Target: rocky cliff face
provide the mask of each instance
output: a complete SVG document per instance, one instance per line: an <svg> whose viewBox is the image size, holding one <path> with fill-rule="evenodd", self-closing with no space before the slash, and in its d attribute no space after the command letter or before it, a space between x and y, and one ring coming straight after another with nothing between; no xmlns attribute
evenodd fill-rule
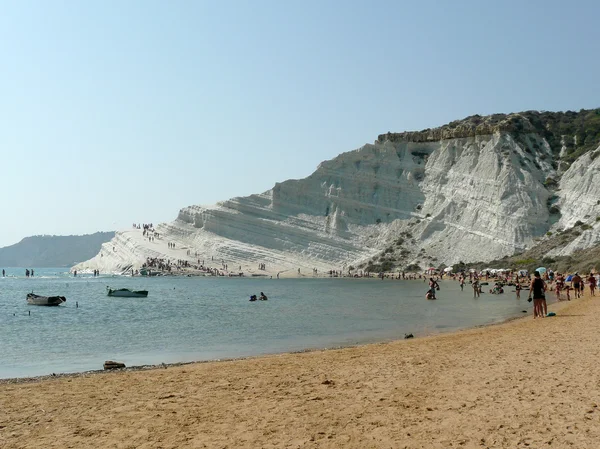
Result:
<svg viewBox="0 0 600 449"><path fill-rule="evenodd" d="M475 116L435 129L415 133L383 134L375 142L322 163L313 174L304 179L286 181L261 194L227 200L212 207L192 206L182 209L174 222L160 225L161 242L149 242L137 231L120 232L94 259L79 265L77 269L94 268L112 271L138 266L148 257L220 261L248 270L261 262L279 271L291 270L367 268L376 269L403 268L415 262L422 267L466 261L496 259L531 247L548 233L571 227L578 221L586 223L585 231L569 246L554 251L564 253L599 243L600 231L596 218L600 216L600 159L594 157L600 153L600 110L575 113L527 113L483 117ZM176 242L175 250L166 247L166 242Z"/></svg>

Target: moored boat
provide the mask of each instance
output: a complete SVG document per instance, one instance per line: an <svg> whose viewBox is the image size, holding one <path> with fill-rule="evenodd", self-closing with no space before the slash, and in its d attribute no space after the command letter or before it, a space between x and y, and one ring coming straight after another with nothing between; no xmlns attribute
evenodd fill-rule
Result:
<svg viewBox="0 0 600 449"><path fill-rule="evenodd" d="M37 295L33 293L28 293L26 299L28 303L32 305L49 306L57 306L67 301L64 296L43 296Z"/></svg>
<svg viewBox="0 0 600 449"><path fill-rule="evenodd" d="M128 289L123 288L114 290L107 286L107 295L113 297L147 297L149 292L145 290L135 291Z"/></svg>

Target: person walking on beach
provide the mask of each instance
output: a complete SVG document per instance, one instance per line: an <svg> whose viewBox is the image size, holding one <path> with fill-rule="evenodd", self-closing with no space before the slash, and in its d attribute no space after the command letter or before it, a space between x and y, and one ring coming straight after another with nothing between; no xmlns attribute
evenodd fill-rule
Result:
<svg viewBox="0 0 600 449"><path fill-rule="evenodd" d="M595 275L594 277L593 273L590 273L590 275L588 279L588 281L590 289L591 296L595 296L596 280Z"/></svg>
<svg viewBox="0 0 600 449"><path fill-rule="evenodd" d="M541 279L539 271L534 271L534 279L531 281L529 293L529 298L530 300L533 294L534 310L534 318L541 317L545 317L547 313L547 309L545 295L546 286L545 282Z"/></svg>
<svg viewBox="0 0 600 449"><path fill-rule="evenodd" d="M579 275L577 271L574 276L572 278L572 286L575 291L575 298L579 298L580 296L580 285L582 281L582 279Z"/></svg>

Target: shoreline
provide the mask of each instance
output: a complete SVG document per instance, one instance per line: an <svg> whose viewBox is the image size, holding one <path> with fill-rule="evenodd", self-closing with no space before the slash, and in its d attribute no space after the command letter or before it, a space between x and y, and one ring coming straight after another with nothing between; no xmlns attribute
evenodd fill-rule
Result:
<svg viewBox="0 0 600 449"><path fill-rule="evenodd" d="M225 357L217 359L198 360L137 365L133 365L111 370L97 369L69 372L46 374L34 376L12 377L0 378L0 384L16 384L33 383L65 378L73 378L94 376L119 372L134 372L165 369L166 368L198 364L234 362L239 361L292 354L298 354L349 349L372 345L390 344L404 341L408 339L398 337L374 341L368 341L345 345L340 345L329 347L314 347L291 351L276 352L237 357ZM530 318L530 309L526 314L507 317L498 321L446 330L440 329L422 334L414 332L413 340L442 335L449 335L466 331L502 325L514 321ZM549 312L552 306L560 304L568 305L567 301L555 301L548 304ZM420 281L419 279L413 280L405 279L400 281ZM525 307L531 307L529 303Z"/></svg>
<svg viewBox="0 0 600 449"><path fill-rule="evenodd" d="M365 346L397 343L408 340L404 338L391 338L378 341L371 341L353 344L328 347L316 347L290 351L277 352L237 357L227 357L215 359L137 365L133 365L122 368L110 370L98 369L91 370L49 374L34 376L0 378L0 384L16 384L33 383L64 378L73 378L94 376L119 372L134 372L156 370L198 364L235 362L239 361L286 355L340 350L358 348ZM442 329L422 334L417 333L411 340L417 340L430 337L455 334L472 330L504 325L511 322L531 318L529 309L526 314L515 316L510 316L498 321L447 330ZM557 312L573 302L555 300L548 304L548 310ZM531 307L529 302L525 307Z"/></svg>
<svg viewBox="0 0 600 449"><path fill-rule="evenodd" d="M548 308L559 313L554 317L535 319L530 315L491 325L413 339L335 349L273 355L218 362L203 362L134 371L122 371L17 383L0 383L0 406L5 413L0 418L0 446L8 448L84 447L308 447L312 448L367 447L544 447L594 447L600 436L600 374L595 373L598 337L595 324L600 308L600 300L588 296L583 299L553 304Z"/></svg>

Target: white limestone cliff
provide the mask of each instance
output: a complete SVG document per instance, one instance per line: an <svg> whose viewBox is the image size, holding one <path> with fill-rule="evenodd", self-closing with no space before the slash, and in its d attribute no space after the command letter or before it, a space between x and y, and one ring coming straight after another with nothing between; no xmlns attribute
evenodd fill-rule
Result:
<svg viewBox="0 0 600 449"><path fill-rule="evenodd" d="M553 230L568 229L580 222L584 224L578 237L564 247L553 250L547 255L553 256L569 255L576 251L592 247L600 243L600 158L592 157L600 152L600 146L596 151L587 153L576 160L562 176L559 186L557 206L561 215Z"/></svg>
<svg viewBox="0 0 600 449"><path fill-rule="evenodd" d="M382 139L324 162L307 178L278 183L268 192L226 200L214 206L189 206L180 211L176 220L157 226L160 238L150 243L139 230L120 231L95 258L73 267L78 270L95 269L114 272L140 267L148 257L202 261L210 267L228 263L228 271L257 272L258 263L267 263L267 274L281 272L310 274L312 270L346 270L350 267L362 267L387 261L400 269L413 262L423 267L466 261L486 261L517 253L532 246L549 231L572 226L579 220L591 225L569 246L554 252L564 254L600 243L600 222L595 221L600 214L600 158L592 159L591 152L580 157L562 175L557 191L549 182L560 177L553 167L558 166L548 141L533 129L527 129L517 136L500 128L488 134L452 137L436 139L435 130L425 135ZM175 249L168 248L169 241L175 243Z"/></svg>

